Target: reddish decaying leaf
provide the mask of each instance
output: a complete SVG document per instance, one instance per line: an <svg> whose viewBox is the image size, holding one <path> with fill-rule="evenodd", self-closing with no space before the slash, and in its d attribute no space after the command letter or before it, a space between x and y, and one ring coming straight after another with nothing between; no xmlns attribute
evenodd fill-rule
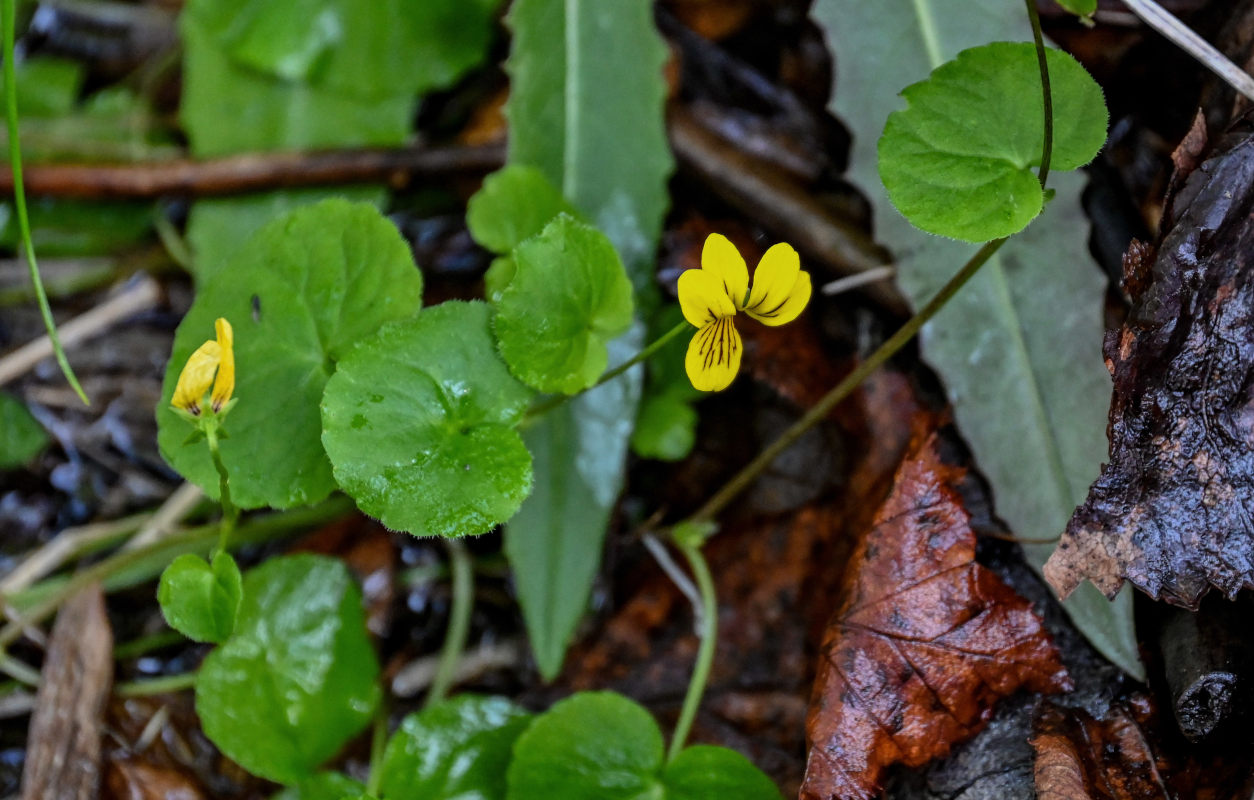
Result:
<svg viewBox="0 0 1254 800"><path fill-rule="evenodd" d="M1085 578L1112 597L1126 580L1153 597L1193 609L1212 585L1231 597L1243 588L1254 588L1254 135L1231 138L1189 177L1170 206L1173 223L1159 246L1147 279L1129 281L1134 301L1125 325L1107 335L1105 350L1114 385L1109 424L1110 459L1076 511L1044 571L1049 582L1065 597Z"/></svg>
<svg viewBox="0 0 1254 800"><path fill-rule="evenodd" d="M1038 800L1165 800L1172 796L1159 773L1158 765L1143 728L1127 709L1115 705L1106 719L1097 720L1082 709L1065 709L1046 702L1036 715L1031 743L1036 755L1034 774Z"/></svg>
<svg viewBox="0 0 1254 800"><path fill-rule="evenodd" d="M1071 688L1057 651L1031 605L974 560L976 539L953 485L962 472L940 462L934 436L920 442L898 469L892 492L879 511L870 530L852 556L845 593L825 636L807 723L808 757L802 800L875 797L884 770L893 763L920 767L985 726L996 700L1021 688L1047 693Z"/></svg>

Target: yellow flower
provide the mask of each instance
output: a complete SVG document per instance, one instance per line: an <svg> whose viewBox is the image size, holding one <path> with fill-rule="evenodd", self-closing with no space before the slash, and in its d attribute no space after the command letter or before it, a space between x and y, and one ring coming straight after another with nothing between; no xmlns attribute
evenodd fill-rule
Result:
<svg viewBox="0 0 1254 800"><path fill-rule="evenodd" d="M698 329L688 348L685 364L687 373L694 387L702 391L719 391L731 384L739 370L743 348L734 320L737 310L769 326L778 326L794 320L808 304L812 290L810 275L801 269L798 253L789 244L779 243L767 250L758 264L751 289L746 263L734 245L721 234L712 234L706 239L701 258L701 269L689 269L682 274L678 283L679 300L685 318Z"/></svg>
<svg viewBox="0 0 1254 800"><path fill-rule="evenodd" d="M234 388L235 370L233 347L233 331L227 319L219 318L215 321L216 340L206 341L191 355L179 376L172 399L172 406L199 417L204 396L212 388L210 401L212 414L218 414L230 400Z"/></svg>

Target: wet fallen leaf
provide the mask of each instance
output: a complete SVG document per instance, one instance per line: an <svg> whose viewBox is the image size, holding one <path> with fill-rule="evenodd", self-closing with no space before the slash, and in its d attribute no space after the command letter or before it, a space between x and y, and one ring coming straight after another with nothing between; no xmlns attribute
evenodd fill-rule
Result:
<svg viewBox="0 0 1254 800"><path fill-rule="evenodd" d="M105 800L205 800L205 794L192 778L177 769L155 765L136 760L118 760L109 764L106 771Z"/></svg>
<svg viewBox="0 0 1254 800"><path fill-rule="evenodd" d="M1070 688L1070 681L1051 641L1030 605L988 570L974 563L975 538L953 485L962 472L939 461L934 436L921 441L898 470L893 490L851 558L844 597L825 636L807 727L809 752L802 800L875 797L885 768L895 763L917 767L943 754L987 724L995 700L1022 688L1045 693Z"/></svg>
<svg viewBox="0 0 1254 800"><path fill-rule="evenodd" d="M1065 709L1050 703L1044 703L1034 722L1034 734L1031 742L1036 754L1035 779L1038 800L1153 800L1172 796L1163 781L1145 733L1135 718L1125 709L1115 706L1107 718L1098 720L1082 709Z"/></svg>
<svg viewBox="0 0 1254 800"><path fill-rule="evenodd" d="M1176 221L1159 246L1147 287L1133 280L1133 307L1122 329L1108 335L1104 349L1115 384L1110 416L1110 458L1044 569L1049 582L1065 597L1085 578L1112 597L1126 579L1151 596L1193 609L1212 585L1231 597L1240 589L1254 587L1254 221L1254 137L1246 136L1196 169L1174 200L1171 217Z"/></svg>

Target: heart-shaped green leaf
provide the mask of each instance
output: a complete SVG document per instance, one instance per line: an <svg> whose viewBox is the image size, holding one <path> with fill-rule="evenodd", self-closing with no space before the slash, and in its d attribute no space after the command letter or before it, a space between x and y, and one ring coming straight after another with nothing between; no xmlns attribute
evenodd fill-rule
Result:
<svg viewBox="0 0 1254 800"><path fill-rule="evenodd" d="M366 631L360 591L342 561L322 556L303 554L270 559L248 573L244 580L244 595L234 635L205 659L196 682L196 709L207 735L221 751L255 775L291 785L313 776L315 770L369 723L380 697L377 661Z"/></svg>
<svg viewBox="0 0 1254 800"><path fill-rule="evenodd" d="M659 786L663 760L663 739L655 722L647 710L631 700L613 692L587 692L574 695L558 703L536 719L515 744L513 761L508 771L508 800L531 800L542 797L552 800L633 800L643 797L661 797L661 793L651 794Z"/></svg>
<svg viewBox="0 0 1254 800"><path fill-rule="evenodd" d="M158 600L167 623L173 628L194 641L216 643L224 642L234 630L243 594L241 573L233 557L227 552L217 552L210 564L198 555L185 554L178 557L162 572L158 592Z"/></svg>
<svg viewBox="0 0 1254 800"><path fill-rule="evenodd" d="M669 764L664 764L662 736L650 713L632 700L611 692L586 692L564 699L534 721L516 742L513 761L509 767L507 800L531 800L542 797L551 800L704 800L780 800L780 794L770 780L742 756L724 748L701 746L685 749Z"/></svg>
<svg viewBox="0 0 1254 800"><path fill-rule="evenodd" d="M509 254L514 247L530 237L540 233L554 218L563 213L578 217L578 213L539 169L532 166L511 164L486 177L481 189L468 201L466 219L467 225L475 241L485 248L499 255Z"/></svg>
<svg viewBox="0 0 1254 800"><path fill-rule="evenodd" d="M632 290L614 246L601 232L564 214L545 227L542 233L519 244L514 250L515 274L498 301L495 328L501 352L513 373L529 385L544 391L574 394L595 384L608 365L607 342L630 328L633 308Z"/></svg>
<svg viewBox="0 0 1254 800"><path fill-rule="evenodd" d="M224 424L229 437L221 443L222 458L228 470L233 502L244 508L267 506L282 508L317 502L336 488L320 439L322 427L319 409L323 390L338 361L357 341L374 333L382 323L411 316L421 305L422 278L400 233L371 205L329 200L297 210L264 226L230 263L198 290L196 300L177 331L157 416L161 453L178 472L216 498L219 478L204 443L186 443L190 427L168 407L175 383L191 351L213 335L215 318L224 316L235 328L236 404Z"/></svg>
<svg viewBox="0 0 1254 800"><path fill-rule="evenodd" d="M1044 194L1031 167L1039 164L1042 152L1043 114L1038 61L1033 44L1000 42L966 50L932 72L929 78L902 91L910 106L890 114L878 147L880 176L892 202L912 223L926 232L979 243L1021 231L1042 210ZM1055 121L1051 168L1069 171L1090 162L1105 140L1107 115L1100 87L1071 55L1053 49L1047 51Z"/></svg>
<svg viewBox="0 0 1254 800"><path fill-rule="evenodd" d="M381 768L380 791L385 800L503 800L506 789L505 774L511 759L513 744L532 719L530 714L505 698L470 695L461 695L433 707L406 717L386 748Z"/></svg>
<svg viewBox="0 0 1254 800"><path fill-rule="evenodd" d="M341 487L356 500L360 508L389 527L419 535L458 536L483 533L512 516L529 492L532 478L530 455L514 428L534 394L512 376L496 352L489 326L490 309L483 303L450 301L426 310L413 319L387 326L353 350L327 385L323 408L323 441Z"/></svg>
<svg viewBox="0 0 1254 800"><path fill-rule="evenodd" d="M780 792L771 780L740 753L726 748L704 745L698 745L684 749L665 769L666 800L708 800L713 797L719 800L781 800Z"/></svg>

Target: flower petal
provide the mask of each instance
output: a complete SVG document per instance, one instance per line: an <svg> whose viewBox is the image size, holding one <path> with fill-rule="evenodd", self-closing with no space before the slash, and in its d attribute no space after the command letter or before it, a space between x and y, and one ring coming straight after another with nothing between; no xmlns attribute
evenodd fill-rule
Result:
<svg viewBox="0 0 1254 800"><path fill-rule="evenodd" d="M792 321L802 312L810 300L812 292L811 278L808 272L800 271L791 290L785 299L778 306L772 307L764 305L756 311L747 309L745 313L767 326L779 326Z"/></svg>
<svg viewBox="0 0 1254 800"><path fill-rule="evenodd" d="M218 318L215 322L215 328L217 339L220 349L220 360L216 377L213 386L211 398L212 408L215 413L220 410L232 395L235 383L235 366L233 350L233 328L225 318Z"/></svg>
<svg viewBox="0 0 1254 800"><path fill-rule="evenodd" d="M725 317L711 322L699 329L690 342L685 361L686 371L694 387L701 391L719 391L730 385L739 372L743 350L741 338L731 317Z"/></svg>
<svg viewBox="0 0 1254 800"><path fill-rule="evenodd" d="M172 399L172 405L195 414L200 414L200 403L205 393L209 390L220 361L221 348L217 342L211 340L202 344L189 358L179 376Z"/></svg>
<svg viewBox="0 0 1254 800"><path fill-rule="evenodd" d="M699 328L711 321L736 315L736 308L724 289L722 280L715 274L698 269L688 269L680 277L678 283L678 295L683 314L690 323Z"/></svg>
<svg viewBox="0 0 1254 800"><path fill-rule="evenodd" d="M704 245L701 258L701 269L718 277L723 283L724 290L731 299L737 308L742 308L748 293L749 279L746 263L734 244L723 235L715 233L708 236Z"/></svg>
<svg viewBox="0 0 1254 800"><path fill-rule="evenodd" d="M800 270L800 260L796 251L787 243L778 243L767 250L760 261L753 276L752 289L744 310L764 315L770 310L776 308L787 299L793 288Z"/></svg>

